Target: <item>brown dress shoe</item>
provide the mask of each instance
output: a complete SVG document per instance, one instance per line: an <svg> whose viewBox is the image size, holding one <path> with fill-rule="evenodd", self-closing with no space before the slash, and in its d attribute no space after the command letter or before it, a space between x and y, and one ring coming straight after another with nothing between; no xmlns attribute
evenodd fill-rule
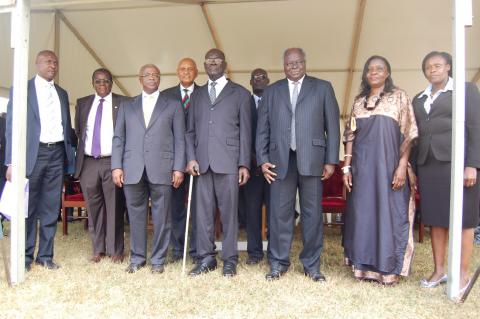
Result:
<svg viewBox="0 0 480 319"><path fill-rule="evenodd" d="M100 253L98 254L94 254L90 259L91 262L96 263L100 262L100 261L105 255L104 253Z"/></svg>
<svg viewBox="0 0 480 319"><path fill-rule="evenodd" d="M112 262L115 263L123 263L124 259L124 255L123 254L121 255L112 255L111 258Z"/></svg>

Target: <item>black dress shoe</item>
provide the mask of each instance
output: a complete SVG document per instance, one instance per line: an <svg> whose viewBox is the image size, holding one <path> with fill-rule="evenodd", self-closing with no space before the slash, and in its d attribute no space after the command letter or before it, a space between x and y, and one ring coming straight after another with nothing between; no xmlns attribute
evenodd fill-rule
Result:
<svg viewBox="0 0 480 319"><path fill-rule="evenodd" d="M151 269L151 273L154 274L160 274L164 272L164 265L162 264L158 264L156 265L152 265Z"/></svg>
<svg viewBox="0 0 480 319"><path fill-rule="evenodd" d="M271 281L280 279L281 276L286 273L287 269L285 268L271 268L270 272L266 274L266 280Z"/></svg>
<svg viewBox="0 0 480 319"><path fill-rule="evenodd" d="M235 264L231 262L224 262L222 273L223 276L228 277L232 277L236 275L236 264Z"/></svg>
<svg viewBox="0 0 480 319"><path fill-rule="evenodd" d="M139 270L143 267L144 267L146 263L144 262L143 262L139 264L130 263L128 267L127 267L125 271L128 273L134 273Z"/></svg>
<svg viewBox="0 0 480 319"><path fill-rule="evenodd" d="M309 272L305 271L304 274L315 282L325 282L326 280L325 276L319 271L311 272Z"/></svg>
<svg viewBox="0 0 480 319"><path fill-rule="evenodd" d="M253 257L249 256L246 262L247 265L255 265L259 264L262 260L264 258L257 257Z"/></svg>
<svg viewBox="0 0 480 319"><path fill-rule="evenodd" d="M199 263L189 272L189 276L196 276L215 270L217 267L217 263L215 260L214 262L208 263Z"/></svg>
<svg viewBox="0 0 480 319"><path fill-rule="evenodd" d="M57 265L57 264L50 260L46 260L48 261L35 261L35 263L42 266L47 269L54 270L55 270L61 267Z"/></svg>
<svg viewBox="0 0 480 319"><path fill-rule="evenodd" d="M183 256L181 255L172 255L171 259L171 263L175 263L180 261L183 260Z"/></svg>

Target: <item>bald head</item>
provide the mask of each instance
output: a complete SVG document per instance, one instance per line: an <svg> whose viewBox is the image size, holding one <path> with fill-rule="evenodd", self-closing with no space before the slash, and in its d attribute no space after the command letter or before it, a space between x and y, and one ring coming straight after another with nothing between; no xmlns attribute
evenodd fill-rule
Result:
<svg viewBox="0 0 480 319"><path fill-rule="evenodd" d="M177 75L180 81L181 85L185 88L187 88L191 86L196 78L198 74L198 70L196 64L194 60L190 58L184 58L179 61L177 68Z"/></svg>
<svg viewBox="0 0 480 319"><path fill-rule="evenodd" d="M58 61L57 57L53 51L47 50L43 50L38 53L36 57L36 62L37 74L41 77L48 81L52 81L55 77L58 71Z"/></svg>

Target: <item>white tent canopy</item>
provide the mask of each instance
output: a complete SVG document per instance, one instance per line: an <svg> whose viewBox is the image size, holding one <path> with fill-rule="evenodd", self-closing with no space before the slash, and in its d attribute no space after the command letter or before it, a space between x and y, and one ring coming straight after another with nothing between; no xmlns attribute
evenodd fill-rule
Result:
<svg viewBox="0 0 480 319"><path fill-rule="evenodd" d="M136 75L140 66L146 63L155 63L162 71L161 89L175 85L178 81L175 73L177 62L187 56L194 58L203 73L202 63L205 52L216 45L224 50L232 79L249 88L249 73L256 67L267 68L273 81L283 77L282 54L285 48L293 46L303 47L307 54L307 73L332 81L341 109L345 114L358 90L363 64L370 55L377 54L387 57L393 68L393 78L396 84L407 91L411 97L427 85L419 67L423 56L431 50L452 51L452 13L451 0L346 0L340 1L312 0L258 1L191 1L57 0L32 0L29 75L35 74L34 55L41 49L57 49L60 61L58 83L68 91L73 105L76 98L91 94L91 72L100 66L86 46L113 72L127 95L137 95L140 89ZM10 13L0 14L0 56L0 96L6 96L11 83L13 56L10 46ZM467 80L480 77L480 26L477 24L466 31ZM480 17L480 5L475 1L472 15ZM351 86L348 77L350 68L354 70ZM205 83L206 77L202 73L196 82ZM117 85L113 90L122 93ZM358 38L358 51L354 46ZM85 40L83 45L78 36Z"/></svg>

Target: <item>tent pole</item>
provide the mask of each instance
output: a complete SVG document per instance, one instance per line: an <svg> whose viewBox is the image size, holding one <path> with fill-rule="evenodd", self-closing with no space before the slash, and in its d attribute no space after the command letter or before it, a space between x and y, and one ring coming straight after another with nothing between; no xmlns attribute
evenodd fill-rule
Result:
<svg viewBox="0 0 480 319"><path fill-rule="evenodd" d="M58 14L58 10L55 10L54 13L54 52L58 59L61 60L60 55L60 19ZM54 78L55 83L59 84L60 71L55 75L55 80Z"/></svg>
<svg viewBox="0 0 480 319"><path fill-rule="evenodd" d="M465 100L465 23L466 19L465 12L467 9L467 1L463 0L453 0L453 71L454 87L453 91L452 146L452 158L450 198L450 217L448 257L448 272L447 295L450 300L456 301L459 294L460 284L460 277L462 230L463 192L464 156Z"/></svg>
<svg viewBox="0 0 480 319"><path fill-rule="evenodd" d="M341 113L343 117L344 116L349 113L348 108L350 104L350 100L351 90L355 68L356 61L358 54L358 50L365 11L366 4L367 0L359 0L358 5L357 14L354 26L354 32L352 42L352 46L350 54L346 86L344 94L343 108Z"/></svg>
<svg viewBox="0 0 480 319"><path fill-rule="evenodd" d="M14 285L23 282L25 278L25 201L28 200L25 196L26 152L26 136L27 102L28 66L30 16L30 0L17 0L15 8L12 14L12 24L11 41L14 52L13 87L15 88L13 93L12 124L12 146L12 163L16 163L12 167L12 176L13 186L15 190L13 198L14 208L12 212L11 229L11 280Z"/></svg>

